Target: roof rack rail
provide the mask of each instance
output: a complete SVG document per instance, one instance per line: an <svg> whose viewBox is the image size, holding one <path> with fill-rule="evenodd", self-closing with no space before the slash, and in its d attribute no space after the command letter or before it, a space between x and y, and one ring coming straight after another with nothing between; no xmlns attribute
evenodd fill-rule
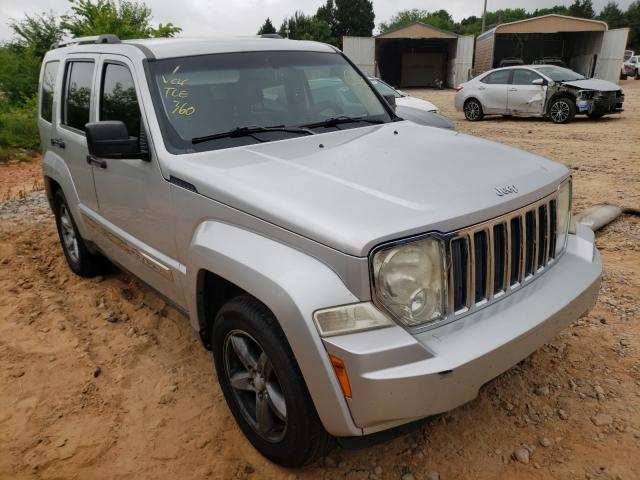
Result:
<svg viewBox="0 0 640 480"><path fill-rule="evenodd" d="M116 44L121 43L120 39L116 35L110 34L104 34L100 35L80 37L55 43L50 47L53 49L59 48L70 45L93 43L96 44Z"/></svg>
<svg viewBox="0 0 640 480"><path fill-rule="evenodd" d="M266 33L268 34L264 34L258 35L262 38L281 39L283 39L284 38L280 35L276 33Z"/></svg>

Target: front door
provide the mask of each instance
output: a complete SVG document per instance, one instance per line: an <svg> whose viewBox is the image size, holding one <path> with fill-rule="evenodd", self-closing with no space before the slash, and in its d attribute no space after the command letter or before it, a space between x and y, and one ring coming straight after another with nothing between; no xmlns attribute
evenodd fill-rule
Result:
<svg viewBox="0 0 640 480"><path fill-rule="evenodd" d="M508 90L512 69L494 71L483 78L478 86L478 90L481 92L480 97L484 112L487 113L502 114L507 113L507 104Z"/></svg>
<svg viewBox="0 0 640 480"><path fill-rule="evenodd" d="M149 158L131 159L104 159L103 167L93 164L93 171L98 208L97 228L104 230L103 246L116 261L179 305L184 305L177 275L180 269L176 253L173 225L173 214L169 184L162 175L151 142L147 140L143 105L138 104L137 76L132 64L124 57L116 55L102 55L98 64L98 73L96 81L97 101L97 120L121 120L127 125L129 136L138 137L141 151L149 151Z"/></svg>
<svg viewBox="0 0 640 480"><path fill-rule="evenodd" d="M535 72L527 69L514 69L511 84L508 89L508 108L510 113L515 115L522 114L538 115L543 113L547 87L546 85L538 85L531 83L535 80L542 80L542 77Z"/></svg>

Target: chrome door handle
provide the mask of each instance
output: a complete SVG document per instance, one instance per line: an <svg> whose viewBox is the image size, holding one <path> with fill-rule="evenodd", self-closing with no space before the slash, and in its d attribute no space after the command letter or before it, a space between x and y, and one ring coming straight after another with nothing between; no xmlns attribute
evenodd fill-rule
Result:
<svg viewBox="0 0 640 480"><path fill-rule="evenodd" d="M518 91L518 89L516 88L510 88L509 91Z"/></svg>
<svg viewBox="0 0 640 480"><path fill-rule="evenodd" d="M91 155L87 155L86 160L88 164L91 164L96 166L102 169L106 169L107 167L107 162L104 160L95 157Z"/></svg>

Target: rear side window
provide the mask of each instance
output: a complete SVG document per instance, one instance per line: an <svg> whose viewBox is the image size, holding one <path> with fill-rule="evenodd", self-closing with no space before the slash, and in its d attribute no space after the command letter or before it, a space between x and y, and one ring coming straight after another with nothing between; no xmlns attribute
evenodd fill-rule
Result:
<svg viewBox="0 0 640 480"><path fill-rule="evenodd" d="M531 85L534 80L542 78L534 72L528 70L522 69L518 69L514 71L512 83L516 85Z"/></svg>
<svg viewBox="0 0 640 480"><path fill-rule="evenodd" d="M59 64L58 60L57 61L49 62L45 65L43 74L41 96L41 118L49 122L52 122L53 112L53 105L54 91Z"/></svg>
<svg viewBox="0 0 640 480"><path fill-rule="evenodd" d="M124 122L127 127L130 136L138 137L140 134L140 120L141 116L136 93L135 87L131 73L126 66L120 64L106 63L103 72L102 87L100 101L100 120L118 120Z"/></svg>
<svg viewBox="0 0 640 480"><path fill-rule="evenodd" d="M63 116L62 123L77 130L84 131L85 125L90 119L90 109L91 91L94 67L94 62L90 61L72 61L67 64L64 99L63 106Z"/></svg>
<svg viewBox="0 0 640 480"><path fill-rule="evenodd" d="M490 84L509 84L509 78L511 74L511 70L499 70L501 71L496 71L488 75L481 80L483 83Z"/></svg>

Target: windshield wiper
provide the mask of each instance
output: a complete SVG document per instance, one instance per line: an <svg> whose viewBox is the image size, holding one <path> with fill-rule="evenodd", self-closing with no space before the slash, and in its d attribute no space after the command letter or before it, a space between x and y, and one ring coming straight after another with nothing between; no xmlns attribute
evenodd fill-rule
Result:
<svg viewBox="0 0 640 480"><path fill-rule="evenodd" d="M196 144L212 140L224 138L233 138L245 136L249 136L256 133L269 132L285 132L305 134L316 134L313 131L303 127L287 127L283 125L277 125L275 126L249 126L237 127L225 132L218 133L194 138L191 141L192 144Z"/></svg>
<svg viewBox="0 0 640 480"><path fill-rule="evenodd" d="M369 119L365 117L358 117L338 116L334 116L336 117L331 117L319 122L312 123L301 125L301 127L306 128L329 127L335 126L339 124L350 123L354 123L363 122L373 124L380 124L385 123L384 120L374 119Z"/></svg>

